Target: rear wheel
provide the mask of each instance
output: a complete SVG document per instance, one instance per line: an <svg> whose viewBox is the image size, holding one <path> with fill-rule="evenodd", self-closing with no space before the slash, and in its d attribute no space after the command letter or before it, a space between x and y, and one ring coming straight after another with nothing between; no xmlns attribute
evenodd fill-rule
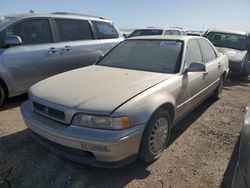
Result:
<svg viewBox="0 0 250 188"><path fill-rule="evenodd" d="M158 159L162 154L167 145L170 136L171 124L169 113L165 110L161 108L160 107L153 115L148 122L143 135L140 148L139 154L139 158L144 161L150 163Z"/></svg>
<svg viewBox="0 0 250 188"><path fill-rule="evenodd" d="M0 107L1 107L3 103L5 98L5 94L3 86L0 84Z"/></svg>

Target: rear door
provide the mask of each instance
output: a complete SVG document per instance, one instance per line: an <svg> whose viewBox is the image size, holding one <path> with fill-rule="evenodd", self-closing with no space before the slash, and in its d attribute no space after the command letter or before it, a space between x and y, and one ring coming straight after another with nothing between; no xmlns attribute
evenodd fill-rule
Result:
<svg viewBox="0 0 250 188"><path fill-rule="evenodd" d="M198 42L200 46L203 56L203 62L205 63L207 70L206 70L209 76L209 84L210 86L215 85L217 85L217 83L219 79L222 74L222 68L221 63L217 57L217 55L214 50L210 43L208 42L204 39L198 39Z"/></svg>
<svg viewBox="0 0 250 188"><path fill-rule="evenodd" d="M60 53L62 58L62 70L67 71L78 68L91 65L97 62L98 58L102 53L102 41L98 40L94 40L92 31L90 27L90 24L88 20L84 20L68 19L55 18L54 20L58 35L58 45L60 49Z"/></svg>
<svg viewBox="0 0 250 188"><path fill-rule="evenodd" d="M16 93L22 93L27 91L29 87L33 85L33 84L50 76L57 74L61 72L61 60L60 55L58 52L58 48L54 42L53 38L49 20L46 18L33 18L20 21L7 28L6 35L18 35L22 40L22 45L7 48L3 48L1 55L3 59L6 71L10 81L13 88Z"/></svg>
<svg viewBox="0 0 250 188"><path fill-rule="evenodd" d="M123 39L118 32L118 30L114 27L112 23L108 22L100 21L93 21L93 20L91 21L95 30L95 34L97 39L102 41L103 43L102 50L103 54L106 54L108 52L115 46L123 40Z"/></svg>

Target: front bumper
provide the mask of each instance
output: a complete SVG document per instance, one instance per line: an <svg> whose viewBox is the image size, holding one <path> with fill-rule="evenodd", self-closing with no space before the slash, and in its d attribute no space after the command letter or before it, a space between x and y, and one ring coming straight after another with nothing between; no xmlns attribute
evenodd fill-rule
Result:
<svg viewBox="0 0 250 188"><path fill-rule="evenodd" d="M231 72L239 73L241 72L245 72L250 73L250 61L242 62L237 62L229 61L229 68Z"/></svg>
<svg viewBox="0 0 250 188"><path fill-rule="evenodd" d="M65 153L68 153L67 157L72 160L83 163L98 166L103 166L97 164L108 163L115 163L117 164L120 160L124 166L124 160L128 159L132 156L136 156L139 150L141 140L143 132L145 125L140 125L132 127L127 129L119 130L106 130L89 128L79 127L72 125L68 126L58 122L51 120L32 111L32 108L29 101L26 101L21 107L22 116L26 125L34 134L40 141L44 138L53 143L44 145L51 146L55 143L59 146L72 149L76 151L83 151L89 153L88 158L83 154L82 156L82 160L76 160L80 157L72 157L69 154L72 151L65 151ZM88 160L90 156L92 156L92 160ZM94 165L96 161L97 165ZM55 148L59 149L57 146ZM59 151L62 153L62 150ZM117 167L118 165L114 165Z"/></svg>

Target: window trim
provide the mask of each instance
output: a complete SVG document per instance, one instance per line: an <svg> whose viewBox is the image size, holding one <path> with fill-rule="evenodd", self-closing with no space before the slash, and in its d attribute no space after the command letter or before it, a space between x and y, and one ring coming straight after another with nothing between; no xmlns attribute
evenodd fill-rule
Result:
<svg viewBox="0 0 250 188"><path fill-rule="evenodd" d="M7 37L7 30L15 25L26 21L35 20L47 20L48 22L50 32L51 36L51 40L52 38L51 42L47 43L43 43L31 44L24 44L18 45L18 47L21 46L27 46L42 45L46 45L55 43L55 39L54 34L52 28L51 21L50 23L50 18L48 17L33 17L31 18L25 18L17 21L5 28L6 35ZM13 45L12 49L14 47Z"/></svg>

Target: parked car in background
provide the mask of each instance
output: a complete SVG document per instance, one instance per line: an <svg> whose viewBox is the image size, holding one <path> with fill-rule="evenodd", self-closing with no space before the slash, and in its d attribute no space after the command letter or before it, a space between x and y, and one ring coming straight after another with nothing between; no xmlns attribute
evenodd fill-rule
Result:
<svg viewBox="0 0 250 188"><path fill-rule="evenodd" d="M101 17L89 16L67 13L53 13L51 14L32 14L12 15L1 17L0 22L0 107L5 98L15 96L26 92L30 86L39 81L56 74L93 64L102 56L108 52L108 51L124 39L118 30L114 26L110 20Z"/></svg>
<svg viewBox="0 0 250 188"><path fill-rule="evenodd" d="M141 29L137 29L132 32L129 36L130 37L142 36L155 35L186 35L186 32L180 28L158 28L148 27L150 28Z"/></svg>
<svg viewBox="0 0 250 188"><path fill-rule="evenodd" d="M234 75L236 75L242 77L248 77L250 72L250 54L249 56L250 50L250 46L249 41L250 43L249 33L243 31L229 30L210 30L205 33L205 37L209 39L213 44L213 45L217 47L218 51L227 55L229 59L229 66L230 72Z"/></svg>
<svg viewBox="0 0 250 188"><path fill-rule="evenodd" d="M199 31L190 30L186 31L187 35L190 36L203 36L204 32L203 31Z"/></svg>
<svg viewBox="0 0 250 188"><path fill-rule="evenodd" d="M208 40L202 37L178 36L148 36L127 39L115 47L95 65L60 74L40 82L31 87L29 91L29 100L22 105L21 110L24 121L35 138L47 147L70 159L90 165L116 167L124 165L139 158L146 162L152 162L161 156L167 144L170 135L171 129L176 123L208 97L212 95L216 99L220 98L223 84L228 72L228 58L224 55L220 54Z"/></svg>
<svg viewBox="0 0 250 188"><path fill-rule="evenodd" d="M240 139L239 154L237 165L233 179L232 186L232 188L246 188L250 187L250 150L249 146L250 140L250 104L247 109L248 109L246 114L245 117L244 124L242 128Z"/></svg>
<svg viewBox="0 0 250 188"><path fill-rule="evenodd" d="M128 38L131 33L132 33L133 29L120 29L120 31L124 34L122 35L126 38Z"/></svg>

